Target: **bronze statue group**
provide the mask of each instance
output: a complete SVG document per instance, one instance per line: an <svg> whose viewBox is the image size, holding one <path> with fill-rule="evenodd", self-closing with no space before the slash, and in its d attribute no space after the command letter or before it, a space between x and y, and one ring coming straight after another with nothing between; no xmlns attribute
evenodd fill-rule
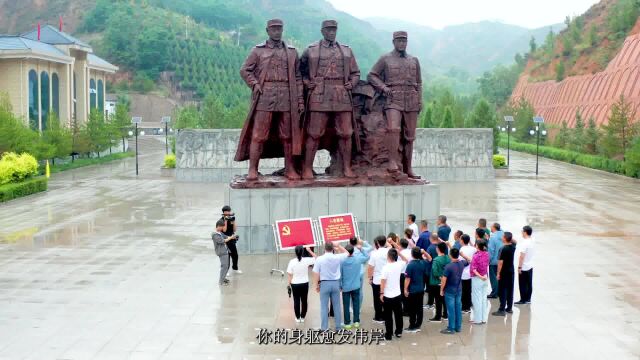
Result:
<svg viewBox="0 0 640 360"><path fill-rule="evenodd" d="M474 326L484 326L488 320L490 307L499 307L491 314L498 318L513 313L514 284L517 275L521 299L514 304L525 306L531 304L535 243L531 226L524 226L517 243L512 233L503 231L499 223L494 223L488 229L486 219L480 219L473 234L469 235L457 230L450 241L451 229L445 216L439 215L434 232L429 232L427 220L420 221L419 230L414 215L410 214L407 219L407 227L401 237L393 233L377 236L371 246L368 242L353 238L344 247L337 243L325 243L323 255L317 256L311 249L298 246L295 250L296 255L287 265L288 283L292 296L296 323L305 323L309 288L314 286L320 297L320 330L329 330L329 317L335 317L335 329L354 330L361 328L360 314L364 296L364 280L369 279L373 301L373 323L384 324L386 341L402 337L403 332L416 333L422 330L423 314L432 312L429 322L440 323L447 320L447 326L439 331L444 334L454 334L462 332L463 316L470 313L469 322ZM403 316L409 318L408 327L404 328ZM489 303L493 299L499 299L493 304ZM309 267L313 277L309 278Z"/></svg>
<svg viewBox="0 0 640 360"><path fill-rule="evenodd" d="M353 179L362 176L371 176L374 169L384 168L384 177L403 180L420 178L412 170L412 156L418 115L422 107L422 84L419 60L407 54L407 32L399 31L393 33L394 50L380 58L368 75L367 82L360 80L360 72L355 55L350 47L336 40L338 24L335 20L324 20L321 26L322 40L310 44L299 58L297 50L282 40L284 25L281 19L267 21L268 40L254 47L242 66L240 74L252 91L251 107L243 128L235 157L236 161L250 160L246 182L261 181L258 170L260 158L284 158L283 174L288 181L313 181L316 176L313 166L318 149L327 149L331 154L331 166L326 173L336 179ZM377 113L371 111L375 106Z"/></svg>

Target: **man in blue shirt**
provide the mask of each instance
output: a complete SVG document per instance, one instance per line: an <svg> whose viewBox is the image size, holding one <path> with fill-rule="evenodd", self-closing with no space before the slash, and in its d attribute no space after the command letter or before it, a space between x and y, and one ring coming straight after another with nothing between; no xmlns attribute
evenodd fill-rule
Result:
<svg viewBox="0 0 640 360"><path fill-rule="evenodd" d="M488 248L490 259L489 274L492 291L488 296L488 298L498 298L498 281L497 277L498 263L500 251L503 246L502 238L504 233L501 229L501 225L498 223L493 223L491 230L491 235L489 239Z"/></svg>
<svg viewBox="0 0 640 360"><path fill-rule="evenodd" d="M416 246L426 251L430 243L430 232L428 229L428 224L427 220L421 220L420 223L420 233L418 239L416 243Z"/></svg>
<svg viewBox="0 0 640 360"><path fill-rule="evenodd" d="M440 332L446 334L453 334L456 332L461 332L462 318L462 305L461 301L462 289L462 274L467 264L467 261L459 258L459 250L454 248L450 250L449 255L452 261L445 266L441 284L440 294L444 297L448 315L448 327Z"/></svg>
<svg viewBox="0 0 640 360"><path fill-rule="evenodd" d="M426 262L422 258L422 250L415 246L411 251L412 259L407 266L405 272L404 294L407 299L409 318L409 327L405 330L408 332L420 332L423 319L423 303L425 283Z"/></svg>
<svg viewBox="0 0 640 360"><path fill-rule="evenodd" d="M444 215L439 215L437 221L437 229L438 237L445 242L449 240L450 232L451 234L451 229L447 223L447 217Z"/></svg>
<svg viewBox="0 0 640 360"><path fill-rule="evenodd" d="M341 286L344 310L344 328L348 330L352 328L350 314L351 301L353 304L353 317L354 323L352 327L359 328L360 324L360 297L362 282L362 267L369 261L369 256L364 254L363 250L356 248L352 245L348 244L345 249L349 255L341 264Z"/></svg>
<svg viewBox="0 0 640 360"><path fill-rule="evenodd" d="M317 258L313 268L314 278L316 282L316 291L320 293L321 307L321 330L328 330L329 298L334 308L336 330L340 330L342 319L342 311L340 297L341 263L347 258L348 254L342 246L336 245L340 254L334 254L334 244L330 242L325 244L325 254Z"/></svg>
<svg viewBox="0 0 640 360"><path fill-rule="evenodd" d="M359 254L365 256L367 260L367 262L370 257L370 253L372 252L373 248L368 242L362 240L355 237L350 238L350 244L356 249L362 250L361 252L355 254ZM364 297L364 293L363 288L364 288L365 266L366 262L361 268L361 272L360 301L360 305L364 304L363 303Z"/></svg>

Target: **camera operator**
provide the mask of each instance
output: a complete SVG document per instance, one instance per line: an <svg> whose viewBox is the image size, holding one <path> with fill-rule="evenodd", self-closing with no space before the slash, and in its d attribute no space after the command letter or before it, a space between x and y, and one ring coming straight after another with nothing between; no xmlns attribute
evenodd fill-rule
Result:
<svg viewBox="0 0 640 360"><path fill-rule="evenodd" d="M223 220L225 224L223 228L222 233L230 237L234 235L236 231L235 214L231 212L231 207L227 205L222 207L222 216L220 220ZM242 274L242 272L238 267L238 253L236 245L239 236L235 236L234 240L227 242L227 247L229 251L229 256L231 260L232 264L232 269L229 273Z"/></svg>

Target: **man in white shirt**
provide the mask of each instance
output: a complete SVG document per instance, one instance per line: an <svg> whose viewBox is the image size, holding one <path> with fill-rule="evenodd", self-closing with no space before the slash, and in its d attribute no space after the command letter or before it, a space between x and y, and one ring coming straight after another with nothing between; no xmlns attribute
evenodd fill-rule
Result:
<svg viewBox="0 0 640 360"><path fill-rule="evenodd" d="M413 244L414 246L417 242L419 237L419 230L417 224L415 223L416 219L416 215L414 214L409 214L407 218L407 220L408 228L412 230L412 237Z"/></svg>
<svg viewBox="0 0 640 360"><path fill-rule="evenodd" d="M377 249L371 252L368 264L368 275L370 283L372 287L374 304L374 316L373 321L379 323L383 323L384 321L383 306L380 297L380 289L382 269L387 264L387 254L389 250L386 246L388 241L384 235L379 235L374 239L374 243Z"/></svg>
<svg viewBox="0 0 640 360"><path fill-rule="evenodd" d="M338 244L334 244L340 254L334 254L334 245L331 241L325 244L325 254L317 258L313 268L313 271L316 284L316 291L320 293L321 307L321 330L328 330L329 306L329 298L334 308L335 322L336 329L339 330L342 325L342 313L340 289L341 267L341 263L349 256L344 248Z"/></svg>
<svg viewBox="0 0 640 360"><path fill-rule="evenodd" d="M400 284L400 278L406 264L403 260L399 260L397 250L391 248L387 255L387 264L383 267L381 275L380 295L380 299L383 303L384 308L385 326L385 340L392 340L392 334L394 330L394 318L395 320L395 336L399 339L402 335L403 325L402 302L402 294Z"/></svg>
<svg viewBox="0 0 640 360"><path fill-rule="evenodd" d="M533 229L528 225L523 227L522 234L523 239L517 242L516 249L516 255L515 259L518 271L518 276L520 296L520 300L514 303L518 305L530 304L533 288L532 284L533 276L533 261L535 250L535 242L532 236Z"/></svg>
<svg viewBox="0 0 640 360"><path fill-rule="evenodd" d="M472 301L471 297L472 289L470 267L471 259L477 250L474 246L471 246L471 240L469 235L463 233L461 240L463 245L460 249L460 256L466 260L467 264L463 271L461 280L462 288L461 304L462 306L462 313L468 313L471 311ZM484 230L478 228L475 235L476 239L482 239L484 236Z"/></svg>

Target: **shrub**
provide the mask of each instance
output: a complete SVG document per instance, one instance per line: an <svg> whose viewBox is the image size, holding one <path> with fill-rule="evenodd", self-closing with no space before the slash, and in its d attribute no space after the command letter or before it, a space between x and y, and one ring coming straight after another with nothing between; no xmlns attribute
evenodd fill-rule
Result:
<svg viewBox="0 0 640 360"><path fill-rule="evenodd" d="M506 167L506 160L505 156L501 155L493 155L493 167L496 168L501 168Z"/></svg>
<svg viewBox="0 0 640 360"><path fill-rule="evenodd" d="M0 161L0 185L15 182L19 182L30 177L38 174L38 163L34 157L25 153L19 155L10 152L4 154Z"/></svg>
<svg viewBox="0 0 640 360"><path fill-rule="evenodd" d="M166 155L164 159L164 167L167 168L175 168L176 166L176 158L175 154L168 154L170 155Z"/></svg>
<svg viewBox="0 0 640 360"><path fill-rule="evenodd" d="M636 143L626 152L625 159L626 157L625 166L625 172L627 176L636 177L640 177L640 138L634 142Z"/></svg>
<svg viewBox="0 0 640 360"><path fill-rule="evenodd" d="M46 177L37 177L20 182L0 185L0 203L40 192L46 191L48 183Z"/></svg>

